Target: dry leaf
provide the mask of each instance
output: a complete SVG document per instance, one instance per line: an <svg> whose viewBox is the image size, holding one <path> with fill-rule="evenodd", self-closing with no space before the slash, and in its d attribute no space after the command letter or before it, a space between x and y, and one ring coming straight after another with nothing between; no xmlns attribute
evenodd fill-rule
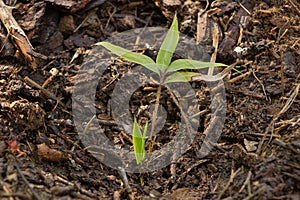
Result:
<svg viewBox="0 0 300 200"><path fill-rule="evenodd" d="M257 147L256 145L259 143L255 141L250 141L246 139L244 139L244 144L247 151L250 152L254 151L258 148Z"/></svg>
<svg viewBox="0 0 300 200"><path fill-rule="evenodd" d="M68 159L68 156L64 153L55 149L51 149L44 143L41 144L37 145L38 149L38 154L42 159L53 162L58 162L63 161Z"/></svg>
<svg viewBox="0 0 300 200"><path fill-rule="evenodd" d="M19 156L24 155L26 155L26 153L20 150L18 144L16 140L11 140L9 141L8 142L8 147L11 152L14 153L18 154Z"/></svg>

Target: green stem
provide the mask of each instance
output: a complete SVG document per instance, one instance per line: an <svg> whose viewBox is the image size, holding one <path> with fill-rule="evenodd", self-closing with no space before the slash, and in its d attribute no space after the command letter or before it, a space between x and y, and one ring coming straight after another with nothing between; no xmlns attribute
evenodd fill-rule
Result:
<svg viewBox="0 0 300 200"><path fill-rule="evenodd" d="M152 138L154 133L154 129L156 124L157 113L158 113L159 102L161 94L162 85L160 84L159 84L156 97L155 105L154 110L152 116L152 121L150 135L149 139L150 141L150 145L148 149L148 153L150 153L153 147L154 143L153 139Z"/></svg>

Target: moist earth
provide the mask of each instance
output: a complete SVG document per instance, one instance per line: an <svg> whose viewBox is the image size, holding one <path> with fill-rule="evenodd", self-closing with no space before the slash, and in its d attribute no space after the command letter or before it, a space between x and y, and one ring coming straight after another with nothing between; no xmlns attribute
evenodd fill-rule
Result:
<svg viewBox="0 0 300 200"><path fill-rule="evenodd" d="M1 0L0 52L0 199L16 199L185 199L300 199L300 61L300 3L295 0L238 1L228 0L170 1L148 0L144 1L136 0L70 0L66 1L56 0ZM229 65L235 65L235 69L225 75L223 81L226 99L226 115L221 135L209 154L201 158L199 151L214 120L211 90L204 81L189 82L199 106L187 108L197 113L199 125L191 143L178 158L162 168L142 173L127 173L122 169L114 169L107 164L113 161L113 152L104 151L106 143L98 134L89 135L89 145L81 141L87 129L96 131L100 124L104 136L117 149L125 148L133 153L133 145L130 130L115 120L111 106L111 96L119 80L139 66L119 58L108 60L108 67L99 77L96 95L89 97L89 78L95 78L96 69L82 70L92 55L102 56L94 44L126 31L137 28L158 27L168 28L176 12L178 17L180 32L192 38L205 50L206 58ZM165 123L160 126L152 147L154 152L163 149L164 145L172 144L173 139L182 133L176 132L181 115L175 100L167 89L163 88L159 108L165 112ZM130 98L129 111L131 117L137 116L141 125L151 118L158 85L146 84L137 89ZM91 107L96 109L96 114L83 125L86 129L82 130L74 123L73 113L84 113ZM87 85L83 99L74 106L74 86L77 82ZM135 50L155 59L158 49L145 48ZM121 102L131 83L119 86ZM96 102L92 106L83 104L90 99ZM143 73L136 75L136 81L142 81ZM178 144L183 145L187 141L183 140ZM179 85L175 92L182 90ZM97 126L90 122L96 120ZM175 55L173 59L178 59L179 55Z"/></svg>

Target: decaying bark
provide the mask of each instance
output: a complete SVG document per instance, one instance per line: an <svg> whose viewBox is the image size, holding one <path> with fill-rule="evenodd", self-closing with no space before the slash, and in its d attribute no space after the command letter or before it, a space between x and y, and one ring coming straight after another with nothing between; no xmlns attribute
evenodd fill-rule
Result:
<svg viewBox="0 0 300 200"><path fill-rule="evenodd" d="M235 45L236 45L238 40L242 33L241 31L242 25L241 27L242 21L245 17L250 16L251 12L252 12L255 5L255 1L251 0L245 0L241 2L241 6L231 22L230 21L229 27L227 33L225 33L225 37L221 43L218 50L219 56L222 60L226 60L229 56L233 54L233 50ZM248 21L247 23L244 25L247 25Z"/></svg>
<svg viewBox="0 0 300 200"><path fill-rule="evenodd" d="M35 58L39 57L45 59L45 56L35 52L30 42L22 28L19 25L12 15L12 10L10 7L6 6L3 0L0 0L0 19L5 27L13 43L23 55L25 60L35 69L36 69L37 65L37 61Z"/></svg>

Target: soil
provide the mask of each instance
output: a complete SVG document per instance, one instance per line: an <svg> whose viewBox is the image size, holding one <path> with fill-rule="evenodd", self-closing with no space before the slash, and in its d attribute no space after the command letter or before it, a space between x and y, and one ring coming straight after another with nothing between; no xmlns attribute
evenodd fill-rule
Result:
<svg viewBox="0 0 300 200"><path fill-rule="evenodd" d="M235 1L231 0L217 1L185 1L95 0L67 0L31 0L7 0L3 2L12 7L12 16L29 39L20 44L21 38L14 37L15 32L8 33L4 21L0 25L0 42L1 46L0 63L0 199L185 199L300 199L300 14L300 3L295 0ZM169 28L175 12L177 12L180 31L192 38L205 47L207 54L228 65L235 64L237 70L231 70L223 79L226 90L226 117L221 136L208 155L204 157L199 156L199 150L204 140L207 128L213 120L210 91L204 82L190 82L200 104L200 108L190 108L200 113L199 126L191 144L186 151L168 165L150 172L140 173L126 173L123 168L115 169L107 165L105 157L109 152L94 154L104 143L100 136L94 135L93 145L87 147L81 140L82 134L74 123L72 97L76 78L81 77L79 73L97 47L93 46L96 42L103 41L118 33L136 28L153 27ZM115 122L109 108L111 94L118 80L138 66L121 59L110 60L110 65L101 77L96 97L97 123L103 127L105 135L116 148L128 148L132 153L133 147L131 136ZM166 121L154 142L152 150L160 150L180 133L176 133L180 109L171 94L163 87L160 103L167 112ZM131 116L139 116L138 121L142 125L151 118L151 106L156 100L157 84L148 84L135 91L130 100L130 108ZM140 49L137 51L155 58L157 50ZM27 52L24 42L30 42L36 53ZM76 113L83 109L87 109L86 105L78 105ZM89 84L89 80L82 78L83 82ZM120 90L126 94L126 86ZM151 145L147 140L146 147ZM0 15L4 15L2 7ZM87 70L87 74L95 72Z"/></svg>

